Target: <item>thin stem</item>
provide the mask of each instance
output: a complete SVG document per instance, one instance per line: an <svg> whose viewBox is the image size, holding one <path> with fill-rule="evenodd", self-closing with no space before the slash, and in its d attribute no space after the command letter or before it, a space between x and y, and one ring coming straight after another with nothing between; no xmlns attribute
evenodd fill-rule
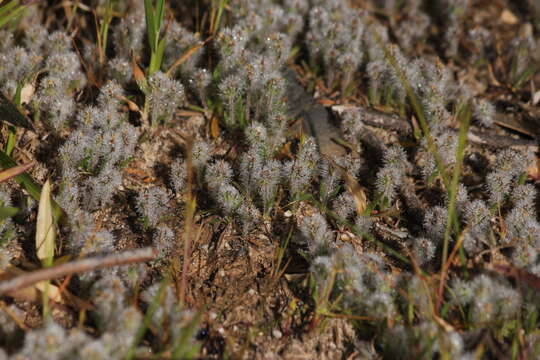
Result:
<svg viewBox="0 0 540 360"><path fill-rule="evenodd" d="M444 285L446 280L446 273L450 264L447 260L448 254L448 250L451 234L453 229L457 237L460 233L456 211L457 195L459 182L465 151L468 131L472 114L470 104L467 104L460 112L460 125L454 170L449 191L450 198L448 208L448 214L443 243L443 249L441 261L441 273L438 296L436 307L438 313L442 301ZM463 238L461 237L452 253L452 259L462 243Z"/></svg>
<svg viewBox="0 0 540 360"><path fill-rule="evenodd" d="M189 269L192 237L192 232L197 201L194 191L194 172L193 157L192 153L193 149L193 140L190 138L187 145L187 158L186 162L187 170L187 191L188 199L186 203L186 218L184 228L183 260L179 291L179 301L183 306L185 300L187 285L187 278Z"/></svg>
<svg viewBox="0 0 540 360"><path fill-rule="evenodd" d="M460 129L459 128L458 143L456 153L456 157L452 180L448 189L450 197L448 208L448 212L447 225L445 230L443 246L442 261L443 268L447 258L449 242L453 226L457 234L459 231L459 225L457 221L456 211L457 195L459 182L461 175L462 166L464 157L467 139L467 135L472 115L471 107L468 103L459 114L461 114Z"/></svg>
<svg viewBox="0 0 540 360"><path fill-rule="evenodd" d="M401 84L405 90L410 102L417 117L427 142L428 148L435 160L437 169L441 176L444 186L448 190L450 186L450 182L445 171L444 162L431 135L425 114L421 104L416 94L409 83L403 70L399 65L395 57L392 53L388 46L385 45L376 31L372 31L372 35L381 48L383 49L386 59L394 69L399 79Z"/></svg>

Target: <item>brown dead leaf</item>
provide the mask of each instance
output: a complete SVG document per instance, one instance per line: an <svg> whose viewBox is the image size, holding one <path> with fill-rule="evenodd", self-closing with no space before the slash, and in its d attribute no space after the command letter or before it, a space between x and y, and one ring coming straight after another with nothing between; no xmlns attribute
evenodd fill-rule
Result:
<svg viewBox="0 0 540 360"><path fill-rule="evenodd" d="M323 105L327 107L335 105L337 103L333 100L329 99L320 99L318 102Z"/></svg>
<svg viewBox="0 0 540 360"><path fill-rule="evenodd" d="M348 171L343 167L334 162L333 160L327 157L327 159L341 174L345 181L346 187L349 192L353 197L358 215L363 215L367 207L367 197L365 193L364 189Z"/></svg>
<svg viewBox="0 0 540 360"><path fill-rule="evenodd" d="M540 180L540 158L537 157L534 162L534 163L530 165L527 169L527 173L529 177L535 181L536 181Z"/></svg>
<svg viewBox="0 0 540 360"><path fill-rule="evenodd" d="M498 80L495 75L493 67L491 63L488 63L488 75L492 84L499 87L503 85L498 81Z"/></svg>
<svg viewBox="0 0 540 360"><path fill-rule="evenodd" d="M501 14L500 19L503 23L510 25L514 25L518 23L520 21L519 20L515 14L513 13L508 9L504 9Z"/></svg>
<svg viewBox="0 0 540 360"><path fill-rule="evenodd" d="M141 112L140 109L136 103L130 100L127 97L121 96L120 97L123 101L127 103L129 110L135 112Z"/></svg>
<svg viewBox="0 0 540 360"><path fill-rule="evenodd" d="M291 152L291 142L289 141L282 146L277 155L277 158L281 160L284 159L292 159L293 157L292 153Z"/></svg>
<svg viewBox="0 0 540 360"><path fill-rule="evenodd" d="M211 137L215 139L215 138L219 137L220 131L220 130L218 122L218 118L215 116L211 118L210 125L210 133Z"/></svg>
<svg viewBox="0 0 540 360"><path fill-rule="evenodd" d="M177 110L177 115L185 117L199 116L203 115L201 112L188 110L179 110L178 112Z"/></svg>
<svg viewBox="0 0 540 360"><path fill-rule="evenodd" d="M135 59L136 58L132 58L132 71L135 79L138 84L139 84L140 88L142 83L143 85L146 81L146 78L144 73L138 65Z"/></svg>
<svg viewBox="0 0 540 360"><path fill-rule="evenodd" d="M167 70L166 75L169 77L171 77L176 68L182 64L190 58L194 53L208 42L212 37L209 37L208 39L193 46L189 49L177 59L173 65Z"/></svg>
<svg viewBox="0 0 540 360"><path fill-rule="evenodd" d="M127 167L123 169L124 172L130 175L132 175L141 179L144 179L150 177L151 175L143 170L139 168Z"/></svg>

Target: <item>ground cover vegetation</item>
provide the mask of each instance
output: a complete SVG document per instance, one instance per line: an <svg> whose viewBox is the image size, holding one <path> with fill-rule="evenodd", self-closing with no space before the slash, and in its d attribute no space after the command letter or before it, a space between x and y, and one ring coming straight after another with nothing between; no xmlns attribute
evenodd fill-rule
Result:
<svg viewBox="0 0 540 360"><path fill-rule="evenodd" d="M400 359L534 359L540 357L540 228L537 197L540 82L540 8L537 1L483 0L394 1L356 0L98 0L42 1L0 0L0 166L0 359Z"/></svg>

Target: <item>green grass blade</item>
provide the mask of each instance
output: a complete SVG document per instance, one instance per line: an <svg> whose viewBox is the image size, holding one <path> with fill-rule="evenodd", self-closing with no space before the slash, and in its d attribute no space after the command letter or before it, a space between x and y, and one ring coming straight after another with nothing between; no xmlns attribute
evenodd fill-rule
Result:
<svg viewBox="0 0 540 360"><path fill-rule="evenodd" d="M161 305L167 287L170 281L166 280L163 280L146 313L141 324L138 329L133 342L125 358L126 360L130 360L134 358L137 346L143 338L146 331L151 325L152 319L154 314L162 304Z"/></svg>
<svg viewBox="0 0 540 360"><path fill-rule="evenodd" d="M153 5L152 4L152 0L145 0L145 11L146 25L149 44L153 54L156 50L156 30Z"/></svg>
<svg viewBox="0 0 540 360"><path fill-rule="evenodd" d="M1 7L0 8L0 20L2 20L4 16L5 16L19 4L19 2L18 0L14 0Z"/></svg>
<svg viewBox="0 0 540 360"><path fill-rule="evenodd" d="M19 16L24 12L26 8L24 6L20 6L20 7L7 14L6 14L2 17L0 17L0 28L2 27L11 21L15 19Z"/></svg>
<svg viewBox="0 0 540 360"><path fill-rule="evenodd" d="M11 156L16 144L16 131L15 127L11 126L9 126L8 133L8 137L5 149L7 156Z"/></svg>
<svg viewBox="0 0 540 360"><path fill-rule="evenodd" d="M375 40L383 50L386 59L392 67L398 76L400 82L406 92L407 96L416 115L428 144L428 149L435 159L436 166L440 174L446 189L448 190L450 186L450 181L444 170L444 162L439 152L431 135L424 111L416 94L407 79L403 70L398 64L396 59L389 48L384 44L382 40L378 35L376 31L373 31L372 34Z"/></svg>
<svg viewBox="0 0 540 360"><path fill-rule="evenodd" d="M156 29L158 33L158 35L163 23L164 15L164 8L165 0L157 0L155 15L156 25Z"/></svg>
<svg viewBox="0 0 540 360"><path fill-rule="evenodd" d="M31 197L38 201L40 200L41 188L27 173L23 173L14 177L14 180L19 184L29 193ZM0 150L0 165L4 169L8 169L17 166L17 163L10 158L5 152ZM62 218L63 212L59 205L53 200L52 202L53 212L53 216L57 224Z"/></svg>
<svg viewBox="0 0 540 360"><path fill-rule="evenodd" d="M153 70L157 71L161 69L161 66L163 59L165 44L165 38L164 38L159 41L159 42L155 56L156 56L156 60L155 67L157 67Z"/></svg>
<svg viewBox="0 0 540 360"><path fill-rule="evenodd" d="M449 199L447 223L444 235L442 258L442 268L444 268L448 254L448 250L450 238L453 227L457 236L459 233L459 223L457 218L456 209L457 195L459 183L465 151L467 139L467 135L469 128L472 115L471 105L467 103L457 116L460 118L460 125L458 137L458 143L456 153L456 158L449 191Z"/></svg>
<svg viewBox="0 0 540 360"><path fill-rule="evenodd" d="M213 31L214 33L218 31L220 24L223 11L227 3L227 0L220 0L220 2L217 15L216 18L215 23L213 26Z"/></svg>
<svg viewBox="0 0 540 360"><path fill-rule="evenodd" d="M191 342L195 334L200 323L202 313L198 312L183 330L178 338L174 339L172 351L172 359L192 359L196 358L199 351L200 345L198 344L191 346Z"/></svg>
<svg viewBox="0 0 540 360"><path fill-rule="evenodd" d="M528 80L535 74L537 70L537 66L529 66L520 74L514 82L513 87L516 89L520 89L524 83Z"/></svg>
<svg viewBox="0 0 540 360"><path fill-rule="evenodd" d="M3 206L1 207L0 208L0 221L2 221L8 218L15 216L20 210L18 208L10 206Z"/></svg>
<svg viewBox="0 0 540 360"><path fill-rule="evenodd" d="M0 120L3 120L15 126L22 127L26 129L34 131L34 126L27 117L23 115L15 105L0 91Z"/></svg>

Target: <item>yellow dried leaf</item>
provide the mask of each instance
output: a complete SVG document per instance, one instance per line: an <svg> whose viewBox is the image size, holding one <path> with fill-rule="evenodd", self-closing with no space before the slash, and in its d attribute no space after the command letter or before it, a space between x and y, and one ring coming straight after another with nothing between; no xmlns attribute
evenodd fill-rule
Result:
<svg viewBox="0 0 540 360"><path fill-rule="evenodd" d="M48 282L44 281L31 286L9 293L9 296L16 299L26 301L39 301L41 297L38 291L45 292L47 283ZM0 270L0 280L6 281L14 277L21 276L28 273L27 272L18 268L14 267L9 268L4 270ZM53 284L49 284L47 291L47 294L50 299L56 302L63 303L59 288Z"/></svg>
<svg viewBox="0 0 540 360"><path fill-rule="evenodd" d="M23 87L21 91L21 104L31 103L30 102L35 92L35 87L33 83L29 83L24 86Z"/></svg>
<svg viewBox="0 0 540 360"><path fill-rule="evenodd" d="M514 25L518 23L520 21L519 20L515 14L508 9L504 9L502 13L500 18L502 22L503 22L510 25Z"/></svg>
<svg viewBox="0 0 540 360"><path fill-rule="evenodd" d="M132 70L133 74L137 84L138 84L139 88L144 92L146 92L147 88L147 84L146 77L144 73L138 65L135 59L136 58L132 58L132 64L131 62Z"/></svg>
<svg viewBox="0 0 540 360"><path fill-rule="evenodd" d="M51 198L51 189L49 180L47 180L44 185L41 192L37 219L35 243L36 245L37 256L43 263L46 267L52 265L54 254L55 243L56 235Z"/></svg>
<svg viewBox="0 0 540 360"><path fill-rule="evenodd" d="M43 293L46 293L49 299L58 303L63 303L62 296L59 288L55 285L51 284L47 281L43 281L36 284L33 286Z"/></svg>

